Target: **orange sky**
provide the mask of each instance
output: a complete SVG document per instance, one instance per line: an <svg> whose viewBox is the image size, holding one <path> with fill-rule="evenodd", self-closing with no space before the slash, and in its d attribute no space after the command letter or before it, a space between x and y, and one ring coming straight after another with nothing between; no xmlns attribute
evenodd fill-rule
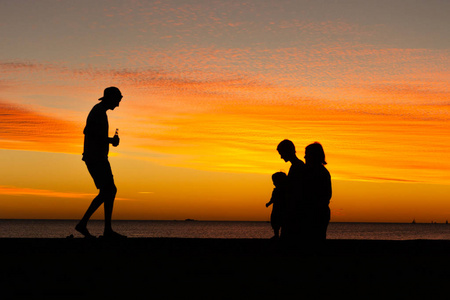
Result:
<svg viewBox="0 0 450 300"><path fill-rule="evenodd" d="M273 172L290 169L275 150L279 141L286 138L293 140L302 159L305 145L315 141L323 143L333 183L332 221L358 221L409 222L414 218L419 222L446 221L450 215L449 138L449 45L445 36L449 23L446 14L448 4L437 1L391 1L344 1L346 5L283 0L275 3L224 1L113 2L78 5L55 3L42 6L31 3L1 4L0 35L4 37L5 50L0 54L0 163L0 218L80 218L96 191L81 158L84 121L106 86L119 86L124 96L121 106L109 114L110 131L120 127L121 145L111 149L110 159L119 193L113 218L136 219L267 220L271 210L264 208L273 188L270 177Z"/></svg>

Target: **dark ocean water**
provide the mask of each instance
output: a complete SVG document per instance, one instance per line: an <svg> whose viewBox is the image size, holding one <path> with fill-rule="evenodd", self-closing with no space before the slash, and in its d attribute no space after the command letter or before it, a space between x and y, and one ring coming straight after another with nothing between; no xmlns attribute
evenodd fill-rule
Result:
<svg viewBox="0 0 450 300"><path fill-rule="evenodd" d="M213 221L131 221L117 220L112 222L115 230L130 237L163 237L186 238L270 238L273 234L269 222ZM352 239L387 240L442 239L440 240L450 240L450 225L444 224L413 224L391 223L330 223L327 235L328 239ZM71 234L77 237L82 237L74 230L77 220L0 220L0 238L63 238ZM87 225L90 232L95 235L101 235L103 230L103 221L93 220Z"/></svg>

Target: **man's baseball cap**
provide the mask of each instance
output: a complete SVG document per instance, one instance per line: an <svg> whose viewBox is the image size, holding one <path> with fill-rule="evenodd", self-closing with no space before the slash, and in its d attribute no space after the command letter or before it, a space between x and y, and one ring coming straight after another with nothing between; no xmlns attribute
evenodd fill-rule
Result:
<svg viewBox="0 0 450 300"><path fill-rule="evenodd" d="M120 91L117 87L109 87L104 90L104 94L103 97L99 98L98 100L110 99L111 98L119 96L123 96L122 95Z"/></svg>

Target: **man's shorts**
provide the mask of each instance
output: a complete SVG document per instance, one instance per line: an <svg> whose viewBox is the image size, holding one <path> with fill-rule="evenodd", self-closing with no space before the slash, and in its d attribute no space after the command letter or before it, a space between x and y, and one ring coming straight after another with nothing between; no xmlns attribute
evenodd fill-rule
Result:
<svg viewBox="0 0 450 300"><path fill-rule="evenodd" d="M87 167L89 172L93 179L97 189L106 188L114 186L114 180L110 164L107 159L103 159L99 160L95 160L85 161Z"/></svg>

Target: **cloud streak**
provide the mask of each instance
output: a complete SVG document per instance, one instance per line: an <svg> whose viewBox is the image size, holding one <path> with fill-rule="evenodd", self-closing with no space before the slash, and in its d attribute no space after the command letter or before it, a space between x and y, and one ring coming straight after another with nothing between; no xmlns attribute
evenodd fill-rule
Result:
<svg viewBox="0 0 450 300"><path fill-rule="evenodd" d="M72 152L76 149L79 150L74 139L80 129L76 124L56 118L42 115L20 106L3 101L0 101L0 140L2 140L2 148L7 149L18 149L35 150L55 152Z"/></svg>
<svg viewBox="0 0 450 300"><path fill-rule="evenodd" d="M0 186L0 195L17 196L32 196L50 198L63 198L78 199L90 199L94 198L97 194L88 193L66 192L56 191L52 190L38 189L21 187L9 186ZM116 200L130 200L132 199L117 197Z"/></svg>
<svg viewBox="0 0 450 300"><path fill-rule="evenodd" d="M78 193L62 192L40 189L26 188L10 186L0 186L0 195L21 196L37 196L41 197L62 198L92 198L96 196L95 194Z"/></svg>

